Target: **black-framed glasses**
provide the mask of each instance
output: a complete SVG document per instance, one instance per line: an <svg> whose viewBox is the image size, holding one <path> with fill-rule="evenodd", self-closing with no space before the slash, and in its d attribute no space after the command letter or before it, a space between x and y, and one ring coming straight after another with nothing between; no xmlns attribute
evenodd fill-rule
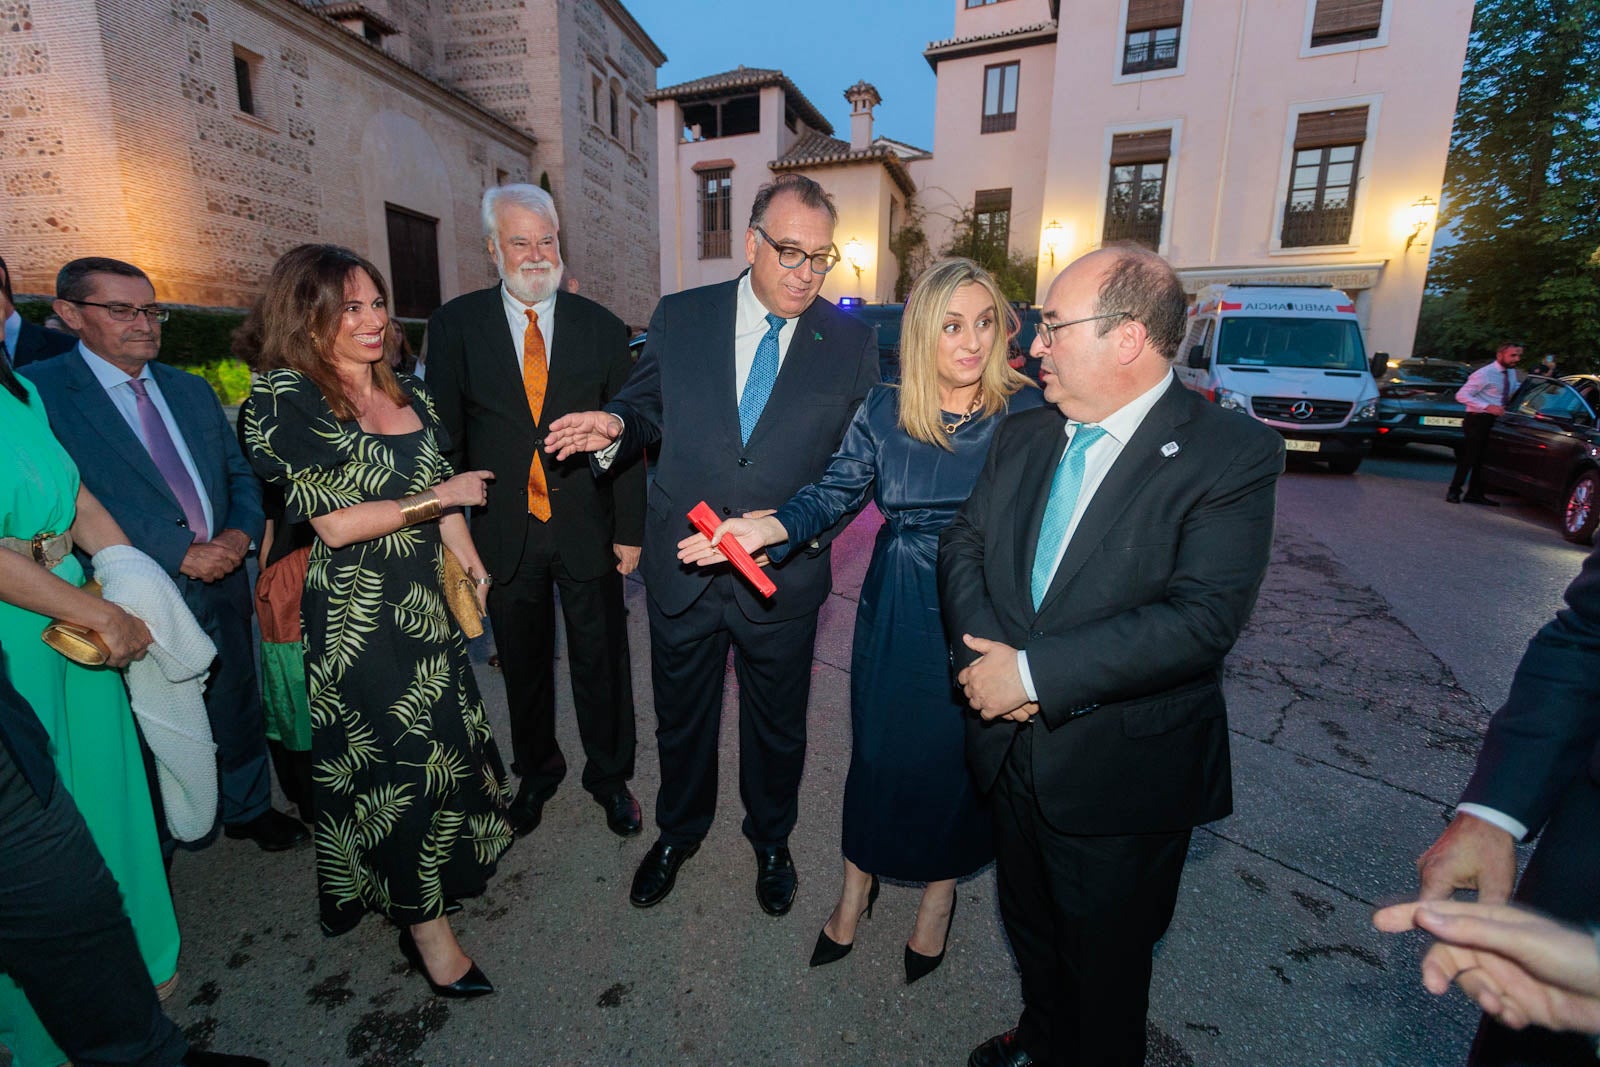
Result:
<svg viewBox="0 0 1600 1067"><path fill-rule="evenodd" d="M1053 343L1053 335L1055 331L1081 323L1109 319L1118 319L1131 317L1131 312L1120 312L1096 315L1057 323L1040 322L1035 325L1036 335L1042 340L1044 347L1049 348Z"/></svg>
<svg viewBox="0 0 1600 1067"><path fill-rule="evenodd" d="M756 225L755 230L776 252L780 265L786 269L796 269L804 262L809 260L813 272L820 275L826 274L837 265L841 258L837 248L831 244L827 251L808 252L797 246L778 243L767 234L762 227Z"/></svg>
<svg viewBox="0 0 1600 1067"><path fill-rule="evenodd" d="M170 317L170 311L158 305L137 306L124 303L114 303L110 304L79 300L70 300L67 302L80 306L90 306L105 309L112 320L118 322L134 322L142 313L148 320L164 324Z"/></svg>

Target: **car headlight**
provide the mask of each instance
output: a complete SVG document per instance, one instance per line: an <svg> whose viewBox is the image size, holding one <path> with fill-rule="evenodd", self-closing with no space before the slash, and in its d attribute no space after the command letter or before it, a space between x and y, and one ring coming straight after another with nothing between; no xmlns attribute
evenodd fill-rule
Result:
<svg viewBox="0 0 1600 1067"><path fill-rule="evenodd" d="M1248 397L1230 390L1218 388L1215 392L1215 401L1218 406L1224 409L1249 414Z"/></svg>
<svg viewBox="0 0 1600 1067"><path fill-rule="evenodd" d="M1361 404L1355 411L1352 417L1352 421L1373 421L1377 420L1378 398L1372 398Z"/></svg>

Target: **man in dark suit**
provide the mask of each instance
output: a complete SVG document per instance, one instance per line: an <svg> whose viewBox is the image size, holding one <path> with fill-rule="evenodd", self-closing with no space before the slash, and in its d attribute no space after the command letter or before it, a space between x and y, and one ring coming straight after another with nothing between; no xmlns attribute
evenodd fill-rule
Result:
<svg viewBox="0 0 1600 1067"><path fill-rule="evenodd" d="M939 592L959 681L976 713L968 724L968 761L993 803L1001 913L1021 972L1024 1009L1017 1028L982 1043L968 1060L972 1065L1142 1065L1152 952L1171 920L1191 829L1231 812L1228 739L1221 679L1223 659L1249 616L1270 555L1276 482L1285 450L1277 433L1185 390L1170 370L1185 327L1185 296L1169 265L1144 249L1116 247L1088 254L1068 267L1050 287L1035 343L1049 407L1011 417L999 430L974 492L941 538Z"/></svg>
<svg viewBox="0 0 1600 1067"><path fill-rule="evenodd" d="M508 697L515 769L523 781L509 813L514 829L523 835L538 825L545 804L567 772L555 733L555 590L559 590L575 711L585 756L582 785L605 809L610 830L625 837L640 832L640 809L627 784L634 771L635 723L622 579L637 566L644 533L644 463L617 465L604 479L593 478L586 461L558 462L537 452L545 427L568 411L592 409L612 399L632 371L625 323L595 302L559 289L562 273L556 210L549 194L532 185L489 188L481 204L486 241L502 280L501 285L460 296L439 309L428 322L428 384L449 437L449 457L459 469L493 469L487 507L473 511L474 541L494 581L488 605Z"/></svg>
<svg viewBox="0 0 1600 1067"><path fill-rule="evenodd" d="M1600 922L1600 746L1600 553L1591 554L1565 594L1566 606L1533 637L1516 671L1508 699L1491 719L1475 769L1449 826L1418 862L1422 900L1445 900L1457 889L1476 889L1480 901L1500 903L1511 897L1516 874L1515 843L1538 835L1538 844L1515 890L1514 899L1574 923ZM1484 1016L1469 1061L1477 1067L1594 1063L1593 1041L1536 1028L1516 1032Z"/></svg>
<svg viewBox="0 0 1600 1067"><path fill-rule="evenodd" d="M13 368L19 368L36 361L49 358L75 347L77 340L67 334L36 325L23 319L15 307L11 280L5 260L0 257L0 322L3 326L3 339L4 351Z"/></svg>
<svg viewBox="0 0 1600 1067"><path fill-rule="evenodd" d="M80 336L79 348L23 369L37 386L56 436L75 460L84 483L114 517L134 546L162 565L178 584L186 603L218 649L204 696L218 754L221 816L227 836L252 840L268 851L283 850L308 837L303 825L270 807L270 774L251 629L252 596L242 561L264 526L260 487L210 386L197 376L158 363L161 322L167 317L147 276L135 266L112 259L89 258L70 261L58 274L55 310Z"/></svg>
<svg viewBox="0 0 1600 1067"><path fill-rule="evenodd" d="M655 817L661 834L638 868L629 897L636 906L650 907L668 896L681 863L694 854L712 822L716 805L719 721L728 651L733 645L740 700L740 789L746 812L743 830L757 853L757 901L770 915L788 912L798 883L787 842L796 820L817 612L832 587L827 535L772 568L778 592L765 600L727 567L707 571L678 564L676 543L693 532L685 514L703 499L725 517L777 504L822 475L857 405L878 377L873 331L818 297L825 273L839 260L832 238L837 215L827 194L812 180L789 173L757 191L746 239L749 271L734 281L665 296L652 315L645 351L625 388L604 410L571 414L552 424L545 446L561 460L577 451L592 451L597 469L633 456L659 439L662 451L649 492L643 560L651 634L653 688L662 779Z"/></svg>

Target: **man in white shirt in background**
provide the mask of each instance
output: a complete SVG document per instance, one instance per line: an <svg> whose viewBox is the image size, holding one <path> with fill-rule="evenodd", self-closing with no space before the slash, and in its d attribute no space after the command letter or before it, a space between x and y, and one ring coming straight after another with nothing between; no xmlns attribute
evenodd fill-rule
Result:
<svg viewBox="0 0 1600 1067"><path fill-rule="evenodd" d="M1482 459L1495 418L1504 413L1506 403L1515 392L1521 380L1514 370L1523 353L1523 347L1513 342L1504 342L1498 347L1494 361L1474 371L1455 396L1466 408L1463 424L1463 440L1457 451L1457 467L1446 497L1448 503L1464 502L1497 507L1497 502L1485 497L1482 469Z"/></svg>

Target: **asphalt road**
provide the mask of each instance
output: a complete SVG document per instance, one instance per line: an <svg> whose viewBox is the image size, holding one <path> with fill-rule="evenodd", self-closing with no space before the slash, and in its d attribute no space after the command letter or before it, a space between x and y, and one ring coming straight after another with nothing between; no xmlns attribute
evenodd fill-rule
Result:
<svg viewBox="0 0 1600 1067"><path fill-rule="evenodd" d="M185 942L180 990L168 1008L199 1044L264 1056L278 1064L961 1064L977 1042L1015 1023L1018 980L996 912L992 867L962 884L949 955L941 969L911 988L900 977L900 947L910 930L917 891L889 885L844 962L810 971L805 960L837 894L839 810L849 750L848 675L851 614L877 517L867 514L837 543L836 593L824 610L816 661L801 820L792 842L802 882L794 912L779 920L762 915L753 898L754 861L738 830L735 716L725 715L719 820L666 903L643 912L625 902L631 872L652 838L618 841L571 774L534 834L513 846L488 892L455 920L462 942L498 986L496 996L468 1003L436 1001L400 958L392 931L377 918L333 941L317 933L311 849L271 856L233 840L179 856L172 875ZM1151 997L1151 1065L1440 1065L1460 1063L1476 1018L1462 997L1430 998L1417 982L1418 939L1381 937L1367 923L1373 906L1403 898L1414 886L1413 859L1432 840L1469 772L1489 709L1500 700L1525 640L1550 614L1584 554L1561 541L1549 516L1517 505L1494 510L1444 504L1449 462L1419 450L1403 459L1371 461L1353 478L1297 469L1282 480L1275 556L1254 618L1228 663L1236 814L1196 833L1173 926L1158 952ZM628 585L641 744L635 787L649 815L659 775L651 732L643 588ZM503 746L509 743L500 678L480 662L478 672ZM564 694L559 736L571 760L579 750Z"/></svg>

